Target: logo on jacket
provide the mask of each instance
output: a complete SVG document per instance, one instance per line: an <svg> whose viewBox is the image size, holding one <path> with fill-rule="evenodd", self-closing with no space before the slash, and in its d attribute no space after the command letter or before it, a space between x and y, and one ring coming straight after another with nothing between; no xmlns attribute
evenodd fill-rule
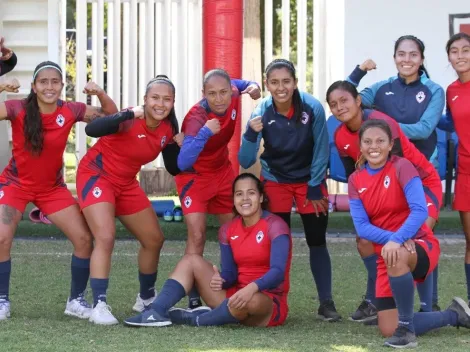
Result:
<svg viewBox="0 0 470 352"><path fill-rule="evenodd" d="M102 192L102 191L99 187L95 187L93 190L93 194L95 198L99 198L101 196Z"/></svg>
<svg viewBox="0 0 470 352"><path fill-rule="evenodd" d="M237 110L233 109L231 115L231 119L234 120L235 120L236 116L236 111Z"/></svg>
<svg viewBox="0 0 470 352"><path fill-rule="evenodd" d="M386 94L384 95L388 95L386 96L390 95L394 95L394 92L393 91L389 91L384 93Z"/></svg>
<svg viewBox="0 0 470 352"><path fill-rule="evenodd" d="M418 103L422 103L425 100L426 96L424 92L422 91L421 91L417 93L416 98L416 99Z"/></svg>
<svg viewBox="0 0 470 352"><path fill-rule="evenodd" d="M166 136L163 136L161 140L161 147L163 147L166 141Z"/></svg>
<svg viewBox="0 0 470 352"><path fill-rule="evenodd" d="M304 124L307 124L309 120L309 116L306 112L302 112L301 122Z"/></svg>
<svg viewBox="0 0 470 352"><path fill-rule="evenodd" d="M390 184L391 180L390 182L390 178L387 174L387 176L385 176L384 181L384 186L387 190L389 188Z"/></svg>
<svg viewBox="0 0 470 352"><path fill-rule="evenodd" d="M259 231L256 236L256 240L258 244L262 241L264 237L264 233L261 231Z"/></svg>
<svg viewBox="0 0 470 352"><path fill-rule="evenodd" d="M61 127L63 127L63 126L65 122L65 117L64 119L63 115L59 114L56 119L56 123Z"/></svg>

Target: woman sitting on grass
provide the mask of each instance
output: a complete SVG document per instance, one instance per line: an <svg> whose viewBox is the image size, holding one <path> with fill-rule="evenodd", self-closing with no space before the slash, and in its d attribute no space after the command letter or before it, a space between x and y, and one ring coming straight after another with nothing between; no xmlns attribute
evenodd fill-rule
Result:
<svg viewBox="0 0 470 352"><path fill-rule="evenodd" d="M219 230L222 269L220 273L217 267L198 255L186 254L177 265L154 302L142 314L125 320L125 325L136 326L165 326L173 324L182 324L196 326L213 326L239 323L249 326L275 326L283 324L288 315L288 306L287 297L290 285L289 275L292 253L292 242L289 228L281 218L264 210L267 202L261 181L252 174L244 173L235 178L232 188L235 218ZM193 310L171 308L189 293L194 284L205 302L212 310L206 307Z"/></svg>

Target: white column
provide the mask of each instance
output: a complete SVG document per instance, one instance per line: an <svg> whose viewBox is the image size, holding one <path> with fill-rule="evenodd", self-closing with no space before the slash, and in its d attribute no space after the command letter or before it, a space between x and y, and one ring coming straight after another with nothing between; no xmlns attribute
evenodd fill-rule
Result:
<svg viewBox="0 0 470 352"><path fill-rule="evenodd" d="M263 69L272 61L273 53L273 0L265 0L264 23L264 65Z"/></svg>
<svg viewBox="0 0 470 352"><path fill-rule="evenodd" d="M307 58L307 0L298 0L297 3L297 70L298 86L301 91L306 89Z"/></svg>
<svg viewBox="0 0 470 352"><path fill-rule="evenodd" d="M290 0L282 0L282 11L281 9L282 15L282 57L285 59L289 60L290 56Z"/></svg>

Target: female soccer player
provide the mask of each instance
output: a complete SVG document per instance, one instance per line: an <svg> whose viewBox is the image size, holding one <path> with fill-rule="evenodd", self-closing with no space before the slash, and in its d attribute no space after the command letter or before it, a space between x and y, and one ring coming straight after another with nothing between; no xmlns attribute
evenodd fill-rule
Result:
<svg viewBox="0 0 470 352"><path fill-rule="evenodd" d="M470 153L468 119L470 115L470 36L464 33L458 33L451 37L446 44L446 49L449 61L458 75L458 79L447 88L447 114L440 122L439 127L448 131L457 133L459 140L457 164L457 174L455 187L453 208L459 212L466 239L465 272L467 283L467 296L470 303L470 206L469 202L470 194Z"/></svg>
<svg viewBox="0 0 470 352"><path fill-rule="evenodd" d="M335 132L335 143L344 165L348 178L354 171L355 165L361 154L358 141L358 132L364 121L376 119L386 121L391 129L394 142L393 154L404 157L412 163L417 169L424 186L429 217L426 221L427 225L432 229L438 219L442 196L442 185L438 174L434 167L405 136L397 122L388 116L375 110L365 109L361 104L361 98L353 84L347 81L337 81L330 86L325 97L332 112L342 123ZM368 281L365 299L351 318L355 321L361 322L373 319L377 315L373 302L375 298L376 262L377 258L372 245L368 240L358 239L358 250L368 271ZM418 286L421 300L421 310L426 311L432 311L432 276L423 284Z"/></svg>
<svg viewBox="0 0 470 352"><path fill-rule="evenodd" d="M233 218L232 209L231 187L234 177L233 170L228 158L228 144L233 135L236 122L241 94L249 94L252 99L256 100L261 96L259 87L255 82L240 80L231 80L227 72L221 69L214 69L205 74L203 82L203 99L190 109L183 121L182 128L185 138L178 159L178 168L182 171L175 179L188 231L186 254L195 254L202 255L204 250L206 226L206 214L215 214L222 225ZM201 305L197 292L193 291L190 295L190 307L196 308Z"/></svg>
<svg viewBox="0 0 470 352"><path fill-rule="evenodd" d="M393 145L393 136L388 124L381 120L369 120L362 125L359 131L361 157L358 163L358 169L349 178L348 186L351 214L358 235L374 243L375 251L379 257L377 261L377 292L378 324L382 335L389 338L385 341L385 345L397 348L409 348L417 346L416 336L433 329L449 325L470 328L470 309L462 299L457 297L453 299L448 309L442 312L425 312L413 313L414 281L423 281L432 271L437 264L440 253L439 242L425 222L428 215L423 187L416 168L406 159L390 155Z"/></svg>
<svg viewBox="0 0 470 352"><path fill-rule="evenodd" d="M86 133L93 137L102 137L87 153L81 161L77 173L77 190L80 206L91 230L95 241L93 252L91 256L91 275L90 284L93 292L94 308L89 320L95 324L110 325L119 323L109 309L106 299L115 233L115 216L118 216L123 225L138 239L141 245L138 256L140 291L133 309L140 312L155 299L155 286L160 251L164 240L157 218L145 193L140 187L136 177L142 166L154 160L162 150L165 160L174 159L165 165L172 175L178 172L175 168L179 147L173 141L178 132L178 124L174 110L175 88L171 81L165 76L158 76L148 83L144 100L144 108L138 107L122 111L116 114L96 120L86 126Z"/></svg>
<svg viewBox="0 0 470 352"><path fill-rule="evenodd" d="M328 134L326 126L324 110L320 102L306 92L299 92L294 65L289 61L278 58L267 66L265 84L271 95L263 100L254 111L243 136L239 157L241 166L247 168L254 164L256 160L261 138L264 140L264 151L261 157L262 173L268 198L270 199L270 211L281 217L290 227L290 216L294 198L303 223L307 242L310 252L310 266L317 288L320 304L317 315L326 321L336 321L341 319L332 300L332 273L330 257L326 244L326 232L328 220L328 202L325 178L329 158L328 147Z"/></svg>
<svg viewBox="0 0 470 352"><path fill-rule="evenodd" d="M89 278L89 263L92 250L92 237L75 199L67 188L62 175L63 165L63 155L69 133L74 124L79 121L89 122L98 116L117 112L116 106L103 90L90 81L85 88L85 93L97 95L103 108L88 106L82 103L62 101L60 96L64 85L62 71L57 64L47 61L35 67L31 92L25 100L10 100L0 104L0 120L10 119L12 130L12 157L9 164L0 175L0 211L2 219L0 227L0 320L10 317L9 283L11 268L10 251L14 234L27 204L32 202L68 237L74 247L71 265L72 282L70 295L66 305L65 314L87 319L91 313L91 308L84 298L84 292ZM19 88L17 81L8 83L13 88Z"/></svg>
<svg viewBox="0 0 470 352"><path fill-rule="evenodd" d="M288 295L290 284L289 276L292 253L292 241L289 229L282 219L264 210L268 201L263 192L263 183L252 174L245 173L238 176L233 183L233 205L236 218L222 226L219 232L222 271L198 255L186 254L177 265L150 308L140 315L125 320L125 324L132 326L164 326L172 324L185 324L195 326L213 326L239 323L249 326L275 326L283 324L288 314ZM203 299L213 310L207 309L188 310L171 308L187 294L195 284Z"/></svg>
<svg viewBox="0 0 470 352"><path fill-rule="evenodd" d="M4 45L4 37L0 37L0 55L1 53L0 60L0 76L2 76L7 73L13 70L17 63L17 58L15 53L10 49Z"/></svg>

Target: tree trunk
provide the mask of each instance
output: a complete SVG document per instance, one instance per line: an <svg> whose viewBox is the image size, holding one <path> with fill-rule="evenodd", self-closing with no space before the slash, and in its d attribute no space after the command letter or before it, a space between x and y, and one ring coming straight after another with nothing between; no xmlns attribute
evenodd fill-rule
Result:
<svg viewBox="0 0 470 352"><path fill-rule="evenodd" d="M173 176L168 173L165 168L150 168L148 169L142 169L139 174L140 184L141 187L147 195L154 195L159 196L167 194L170 192L174 191L176 187Z"/></svg>

